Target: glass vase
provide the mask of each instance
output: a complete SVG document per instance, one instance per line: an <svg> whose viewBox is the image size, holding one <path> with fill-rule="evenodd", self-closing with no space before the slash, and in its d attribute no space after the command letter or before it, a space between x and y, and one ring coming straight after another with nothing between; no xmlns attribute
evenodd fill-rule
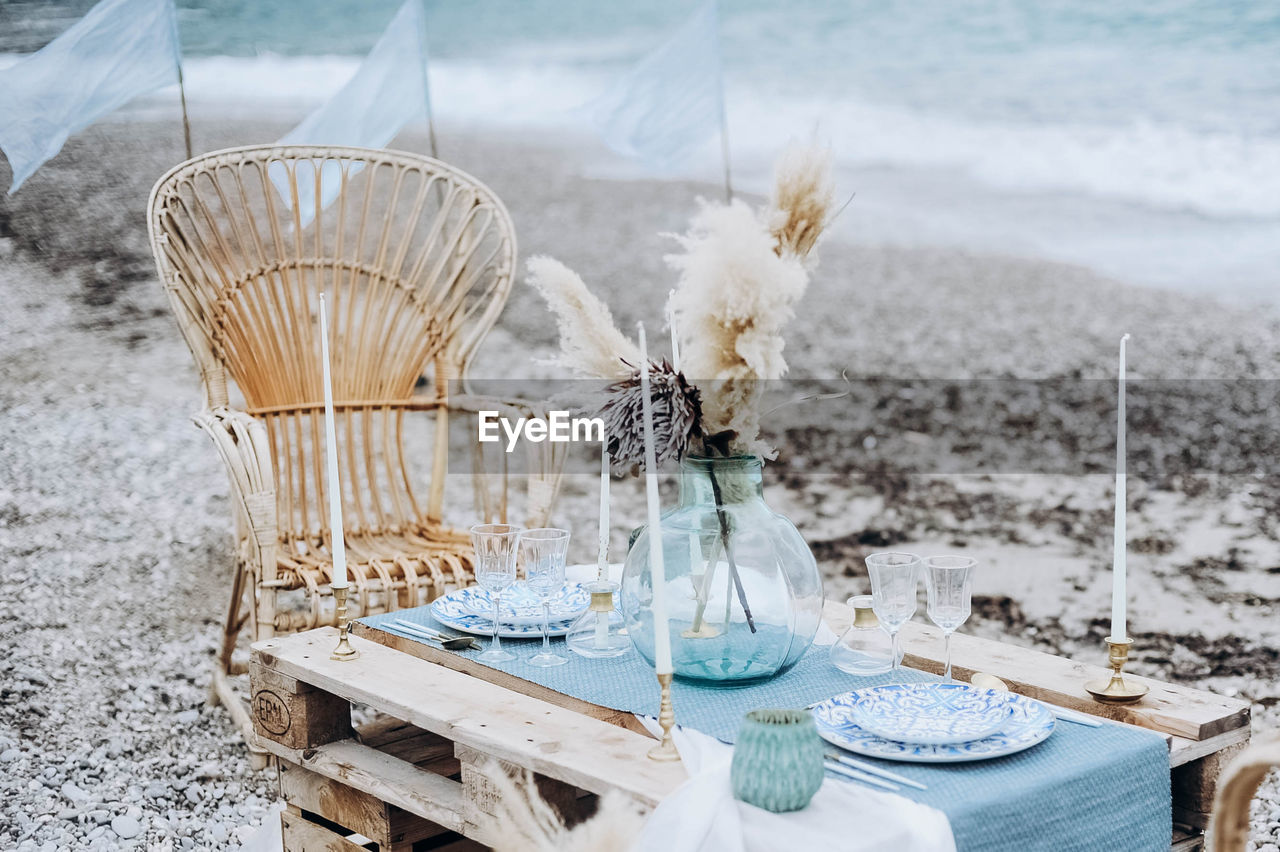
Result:
<svg viewBox="0 0 1280 852"><path fill-rule="evenodd" d="M679 505L662 514L662 543L666 575L665 595L675 677L711 685L740 686L773 677L791 668L810 646L821 619L824 596L822 578L810 550L791 521L770 509L762 497L762 460L754 455L713 458L690 456L681 461ZM652 665L654 657L653 587L649 555L651 537L647 528L640 531L628 553L622 578L621 607L625 627L637 651Z"/></svg>

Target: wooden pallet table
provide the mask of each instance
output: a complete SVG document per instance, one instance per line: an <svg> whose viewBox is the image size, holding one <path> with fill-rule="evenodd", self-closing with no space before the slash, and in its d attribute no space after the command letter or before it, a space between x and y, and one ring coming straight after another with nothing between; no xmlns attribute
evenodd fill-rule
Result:
<svg viewBox="0 0 1280 852"><path fill-rule="evenodd" d="M466 850L487 848L496 793L488 773L522 768L534 772L543 795L569 817L590 811L591 796L618 789L648 810L686 780L682 765L651 762L644 756L653 743L630 715L585 702L391 633L356 624L352 643L363 655L354 663L329 660L337 633L331 627L255 643L250 667L253 719L258 743L278 759L282 794L288 806L282 817L285 850ZM1200 849L1219 769L1249 738L1248 703L1146 679L1152 693L1140 704L1110 708L1088 699L1080 684L1103 674L1102 668L959 634L952 641L957 677L979 670L1001 676L1016 692L1162 733L1169 744L1174 803L1173 850ZM941 641L934 629L913 623L903 630L908 665L938 672ZM375 722L353 729L350 704L365 705L379 714ZM843 628L843 607L828 607L828 621L837 632Z"/></svg>

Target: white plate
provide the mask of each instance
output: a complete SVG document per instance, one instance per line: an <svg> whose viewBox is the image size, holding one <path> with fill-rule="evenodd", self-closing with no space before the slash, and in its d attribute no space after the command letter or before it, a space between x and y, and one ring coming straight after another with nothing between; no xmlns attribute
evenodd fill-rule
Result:
<svg viewBox="0 0 1280 852"><path fill-rule="evenodd" d="M502 593L500 600L500 622L505 626L526 626L532 624L540 628L543 620L543 603L524 582L518 582ZM580 583L568 583L550 602L550 622L571 621L587 609L590 602L590 594ZM446 596L454 596L468 613L485 618L487 622L492 620L493 602L491 592L478 586L473 586L451 592Z"/></svg>
<svg viewBox="0 0 1280 852"><path fill-rule="evenodd" d="M966 743L939 745L911 744L887 740L860 728L852 718L852 709L856 703L856 693L846 693L816 705L813 711L819 734L827 742L860 755L897 761L927 763L954 763L997 758L1023 751L1047 739L1054 730L1055 717L1048 707L1037 701L1018 695L1011 695L1009 721L1001 731L987 738Z"/></svg>
<svg viewBox="0 0 1280 852"><path fill-rule="evenodd" d="M856 700L850 712L851 719L862 729L885 739L906 743L941 745L964 743L986 738L998 732L1007 722L1010 716L1009 693L977 688L964 683L917 683L888 685L855 691Z"/></svg>

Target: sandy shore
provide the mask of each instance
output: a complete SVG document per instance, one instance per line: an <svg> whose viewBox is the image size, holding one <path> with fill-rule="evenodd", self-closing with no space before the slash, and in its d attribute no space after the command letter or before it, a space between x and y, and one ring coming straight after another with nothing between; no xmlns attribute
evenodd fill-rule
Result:
<svg viewBox="0 0 1280 852"><path fill-rule="evenodd" d="M86 130L14 196L0 199L0 429L0 550L8 594L0 603L8 643L0 699L0 835L25 849L96 845L163 849L224 847L247 835L275 798L271 776L250 771L224 712L203 707L204 688L230 569L230 518L223 473L206 441L186 420L200 403L195 371L155 279L143 216L149 187L183 152L173 126L114 124ZM941 476L924 461L958 453L938 428L928 379L1108 379L1118 336L1135 333L1131 367L1147 379L1273 378L1280 367L1280 315L1109 282L1073 266L955 251L852 243L829 243L790 337L787 356L798 376L891 379L892 399L867 399L782 414L775 438L784 457L767 479L766 497L796 522L826 570L829 599L866 587L858 558L872 548L963 549L982 560L973 620L963 629L1082 658L1101 657L1109 602L1111 482L1105 468ZM1277 476L1205 476L1211 465L1197 462L1131 483L1131 619L1138 670L1250 699L1258 731L1280 725L1280 539L1271 518L1280 502ZM698 194L716 196L716 188L673 182L613 182L581 178L549 140L495 138L443 130L441 155L488 182L506 202L516 222L522 257L551 253L579 271L609 302L621 327L658 319L672 278L660 259L672 246L660 233L681 230ZM533 359L552 354L554 328L535 295L520 284L473 371L478 378L546 375ZM208 150L276 138L289 125L228 121L195 126L197 148ZM565 525L593 517L594 481L572 476L557 516ZM632 481L615 487L615 547L643 514L640 491ZM1258 841L1280 842L1280 796L1272 782L1254 814ZM924 406L897 403L905 386L925 395ZM1154 445L1154 459L1177 458L1171 443ZM1257 425L1226 424L1235 433L1266 436ZM1160 437L1203 444L1195 432ZM876 450L850 463L850 446ZM409 136L399 145L422 151L422 140ZM589 558L584 535L573 556Z"/></svg>

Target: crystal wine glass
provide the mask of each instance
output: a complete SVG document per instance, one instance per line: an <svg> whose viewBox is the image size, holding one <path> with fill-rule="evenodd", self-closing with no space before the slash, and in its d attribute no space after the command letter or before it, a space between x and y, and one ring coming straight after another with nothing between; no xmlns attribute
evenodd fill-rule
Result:
<svg viewBox="0 0 1280 852"><path fill-rule="evenodd" d="M880 622L892 637L892 669L895 675L900 667L901 655L899 651L898 631L915 614L917 607L917 593L920 558L914 554L899 552L887 552L868 555L865 560L872 586L872 608Z"/></svg>
<svg viewBox="0 0 1280 852"><path fill-rule="evenodd" d="M516 577L516 560L521 527L505 524L480 524L472 527L470 533L476 555L475 572L477 583L489 592L493 603L493 628L491 645L476 658L487 663L507 662L516 659L515 655L500 648L500 612L502 592L512 585Z"/></svg>
<svg viewBox="0 0 1280 852"><path fill-rule="evenodd" d="M945 682L952 682L950 642L953 632L966 621L971 612L971 592L973 571L976 561L969 557L947 555L929 557L924 560L927 591L927 613L931 621L943 630L945 647Z"/></svg>
<svg viewBox="0 0 1280 852"><path fill-rule="evenodd" d="M526 585L541 601L543 608L543 642L542 651L528 660L530 665L544 667L558 666L567 663L567 658L551 652L549 634L550 602L564 587L568 544L570 539L570 531L554 528L538 528L524 531L521 536L520 543L525 569Z"/></svg>

